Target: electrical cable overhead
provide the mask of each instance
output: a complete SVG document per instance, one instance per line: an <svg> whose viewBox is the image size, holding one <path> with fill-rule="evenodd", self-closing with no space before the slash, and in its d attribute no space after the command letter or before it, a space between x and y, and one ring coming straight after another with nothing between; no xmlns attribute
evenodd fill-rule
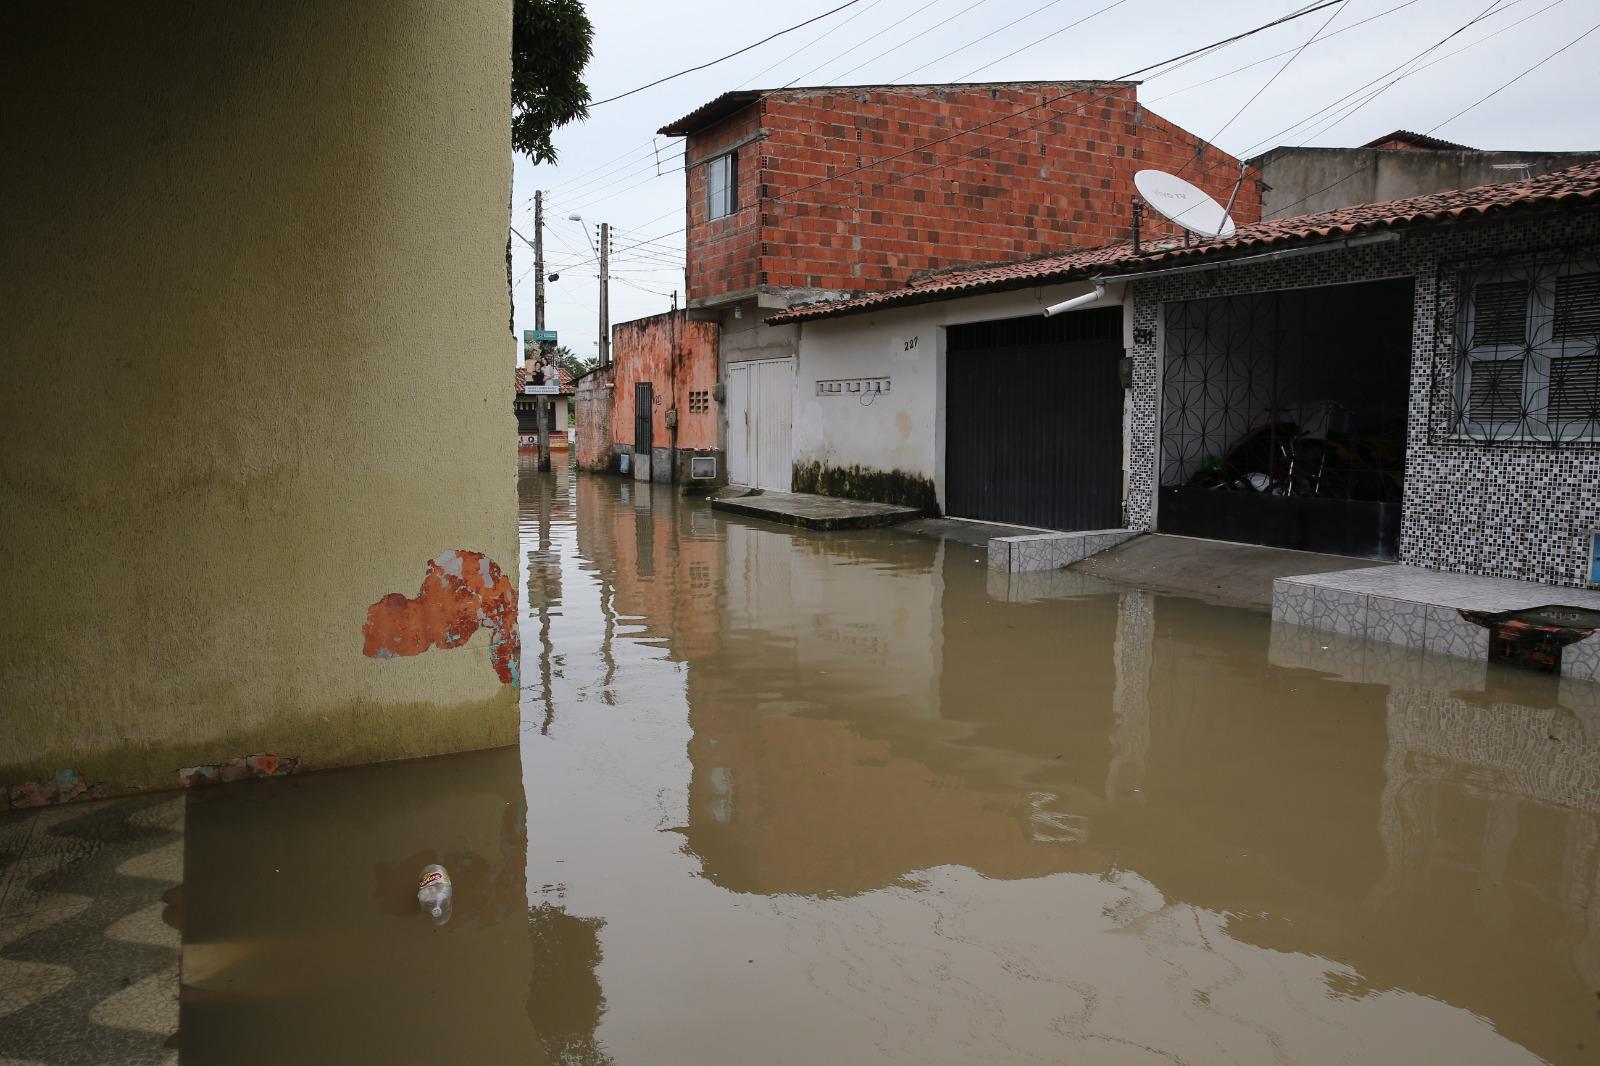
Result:
<svg viewBox="0 0 1600 1066"><path fill-rule="evenodd" d="M581 181L590 176L606 171L614 164L648 152L655 147L653 138L651 142L646 142L588 170L579 173L544 186L544 190L548 193Z"/></svg>
<svg viewBox="0 0 1600 1066"><path fill-rule="evenodd" d="M767 74L836 33L877 6L883 0L872 0L867 5L843 21L819 34L809 42L753 75L740 84L740 88L750 85Z"/></svg>
<svg viewBox="0 0 1600 1066"><path fill-rule="evenodd" d="M834 182L894 160L923 152L932 147L1050 106L1086 89L1076 88L998 117L926 142L798 187L783 195L770 198L775 202L782 202L812 188ZM1335 5L1342 4L1346 0L1323 0L1323 2L1301 8L1281 17L1221 40L1142 67L1098 84L1127 81L1139 75L1218 48Z"/></svg>
<svg viewBox="0 0 1600 1066"><path fill-rule="evenodd" d="M1596 23L1583 33L1563 45L1490 92L1424 132L1422 136L1429 136L1468 112L1476 108L1584 39L1600 30L1600 23ZM1335 181L1284 206L1283 210L1298 206L1340 185L1364 172L1366 168L1358 167Z"/></svg>
<svg viewBox="0 0 1600 1066"><path fill-rule="evenodd" d="M1386 84L1378 88L1360 99L1345 104L1344 99L1334 105L1346 104L1341 112L1328 116L1313 129L1306 132L1305 136L1307 140L1319 137L1347 120L1381 95L1399 81L1413 76L1468 49L1488 41L1565 1L1554 0L1550 4L1459 48L1405 71ZM1484 18L1494 17L1525 1L1512 0L1507 3L1490 11Z"/></svg>
<svg viewBox="0 0 1600 1066"><path fill-rule="evenodd" d="M863 37L853 45L793 77L784 83L784 88L792 87L798 82L819 70L830 65L837 60L864 46L872 41L873 37ZM930 0L911 14L908 18L900 21L909 21L943 0ZM838 79L828 79L833 82Z"/></svg>
<svg viewBox="0 0 1600 1066"><path fill-rule="evenodd" d="M957 77L955 81L965 81L973 75L1014 57L1043 43L1126 2L1126 0L1112 0L1112 2L1024 46L969 71Z"/></svg>
<svg viewBox="0 0 1600 1066"><path fill-rule="evenodd" d="M1426 131L1425 136L1431 134L1484 103L1515 83L1600 29L1600 23L1596 23L1582 34L1563 45L1490 92Z"/></svg>
<svg viewBox="0 0 1600 1066"><path fill-rule="evenodd" d="M1306 41L1288 57L1285 61L1233 114L1213 135L1197 144L1194 153L1177 172L1180 176L1186 171L1192 162L1199 159L1203 148L1215 146L1218 138L1262 95L1327 28L1338 15L1344 11L1348 0L1330 13L1328 17Z"/></svg>
<svg viewBox="0 0 1600 1066"><path fill-rule="evenodd" d="M622 99L674 79L714 66L752 50L775 39L814 23L855 5L863 0L847 0L843 4L772 34L735 51L706 62L657 79L637 87L589 104L590 109Z"/></svg>
<svg viewBox="0 0 1600 1066"><path fill-rule="evenodd" d="M1454 55L1491 39L1564 0L1559 0L1510 25L1503 27L1463 47L1420 66L1413 65L1474 24L1506 11L1525 0L1495 0L1487 8L1433 44L1301 119L1259 140L1238 153L1238 158L1246 158L1265 145L1278 141L1292 131L1314 122L1390 76L1403 71L1381 88L1329 123L1320 127L1319 131L1328 129L1352 115L1359 107L1392 85ZM1218 165L1214 165L1205 172L1214 172Z"/></svg>
<svg viewBox="0 0 1600 1066"><path fill-rule="evenodd" d="M837 73L829 77L828 81L835 83L863 68L892 53L974 9L988 0L975 0L975 2L957 12L922 30L903 41L842 72Z"/></svg>
<svg viewBox="0 0 1600 1066"><path fill-rule="evenodd" d="M1296 48L1290 48L1261 58L1228 71L1182 87L1160 96L1150 98L1147 102L1153 104L1195 88L1210 84L1295 52ZM1404 0L1404 2L1328 34L1319 37L1316 43L1325 43L1334 37L1353 31L1361 26L1392 13L1420 2L1420 0Z"/></svg>
<svg viewBox="0 0 1600 1066"><path fill-rule="evenodd" d="M1046 0L1046 2L1033 10L973 40L922 64L892 79L897 82L903 81L913 74L932 66L1005 30L1026 19L1036 16L1041 12L1063 1L1061 0Z"/></svg>
<svg viewBox="0 0 1600 1066"><path fill-rule="evenodd" d="M1344 0L1323 0L1295 10L1277 18L1211 43L1137 69L1108 81L1125 81L1141 74L1159 70L1152 78L1165 74L1197 57L1216 51L1268 30L1344 2ZM847 170L831 178L821 179L796 188L783 195L770 198L775 204L805 191L925 150L934 146L1055 104L1077 93L1094 90L1089 87L1080 87L991 120ZM1015 133L996 138L965 153L902 175L893 176L884 183L892 184L946 165L951 161L976 152L1002 140L1014 139ZM645 240L661 240L671 237L687 237L687 222ZM680 212L680 207L634 225L636 229L642 229ZM759 222L751 221L722 234L726 237L757 228ZM1053 111L1043 119L1031 124L1028 129L1063 115ZM825 208L843 201L853 194L847 194L834 200L815 206ZM1109 99L1113 93L1100 92L1100 99ZM1087 107L1087 103L1079 106L1078 113Z"/></svg>

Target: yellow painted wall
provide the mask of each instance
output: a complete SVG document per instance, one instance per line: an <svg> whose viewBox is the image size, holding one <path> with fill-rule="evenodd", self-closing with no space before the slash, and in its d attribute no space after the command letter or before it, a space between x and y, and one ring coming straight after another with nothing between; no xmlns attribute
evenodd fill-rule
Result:
<svg viewBox="0 0 1600 1066"><path fill-rule="evenodd" d="M28 0L0 11L0 504L0 786L71 768L110 791L178 785L177 768L266 751L302 758L302 769L514 742L517 691L496 679L481 629L467 647L384 661L362 655L366 607L391 591L415 597L428 559L454 548L484 551L515 579L515 426L507 395L512 353L505 258L509 188L510 0L74 5Z"/></svg>

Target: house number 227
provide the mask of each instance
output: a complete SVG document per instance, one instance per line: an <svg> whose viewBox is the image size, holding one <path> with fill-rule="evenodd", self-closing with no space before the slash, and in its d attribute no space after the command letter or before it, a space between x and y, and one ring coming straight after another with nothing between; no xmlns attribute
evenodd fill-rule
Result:
<svg viewBox="0 0 1600 1066"><path fill-rule="evenodd" d="M905 351L909 351L913 349L917 346L919 339L917 335L903 341Z"/></svg>

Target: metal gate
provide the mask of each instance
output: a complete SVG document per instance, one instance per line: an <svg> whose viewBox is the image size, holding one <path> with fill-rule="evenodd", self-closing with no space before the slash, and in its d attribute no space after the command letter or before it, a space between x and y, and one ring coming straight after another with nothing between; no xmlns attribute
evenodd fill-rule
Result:
<svg viewBox="0 0 1600 1066"><path fill-rule="evenodd" d="M653 388L651 382L637 382L635 386L634 431L634 445L633 449L635 453L651 454L653 444Z"/></svg>
<svg viewBox="0 0 1600 1066"><path fill-rule="evenodd" d="M1121 308L1078 311L1048 319L1038 316L950 327L947 338L945 487L947 511L951 516L1063 530L1105 529L1122 526L1121 486L1123 390L1117 363L1121 357Z"/></svg>

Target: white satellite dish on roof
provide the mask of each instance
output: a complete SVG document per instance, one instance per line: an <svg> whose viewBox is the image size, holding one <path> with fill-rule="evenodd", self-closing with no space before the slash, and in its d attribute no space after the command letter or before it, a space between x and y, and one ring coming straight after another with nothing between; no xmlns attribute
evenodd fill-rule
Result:
<svg viewBox="0 0 1600 1066"><path fill-rule="evenodd" d="M1149 206L1170 221L1194 233L1210 237L1225 238L1235 235L1236 226L1224 207L1200 188L1172 174L1155 170L1141 170L1134 175L1134 183L1140 195Z"/></svg>

